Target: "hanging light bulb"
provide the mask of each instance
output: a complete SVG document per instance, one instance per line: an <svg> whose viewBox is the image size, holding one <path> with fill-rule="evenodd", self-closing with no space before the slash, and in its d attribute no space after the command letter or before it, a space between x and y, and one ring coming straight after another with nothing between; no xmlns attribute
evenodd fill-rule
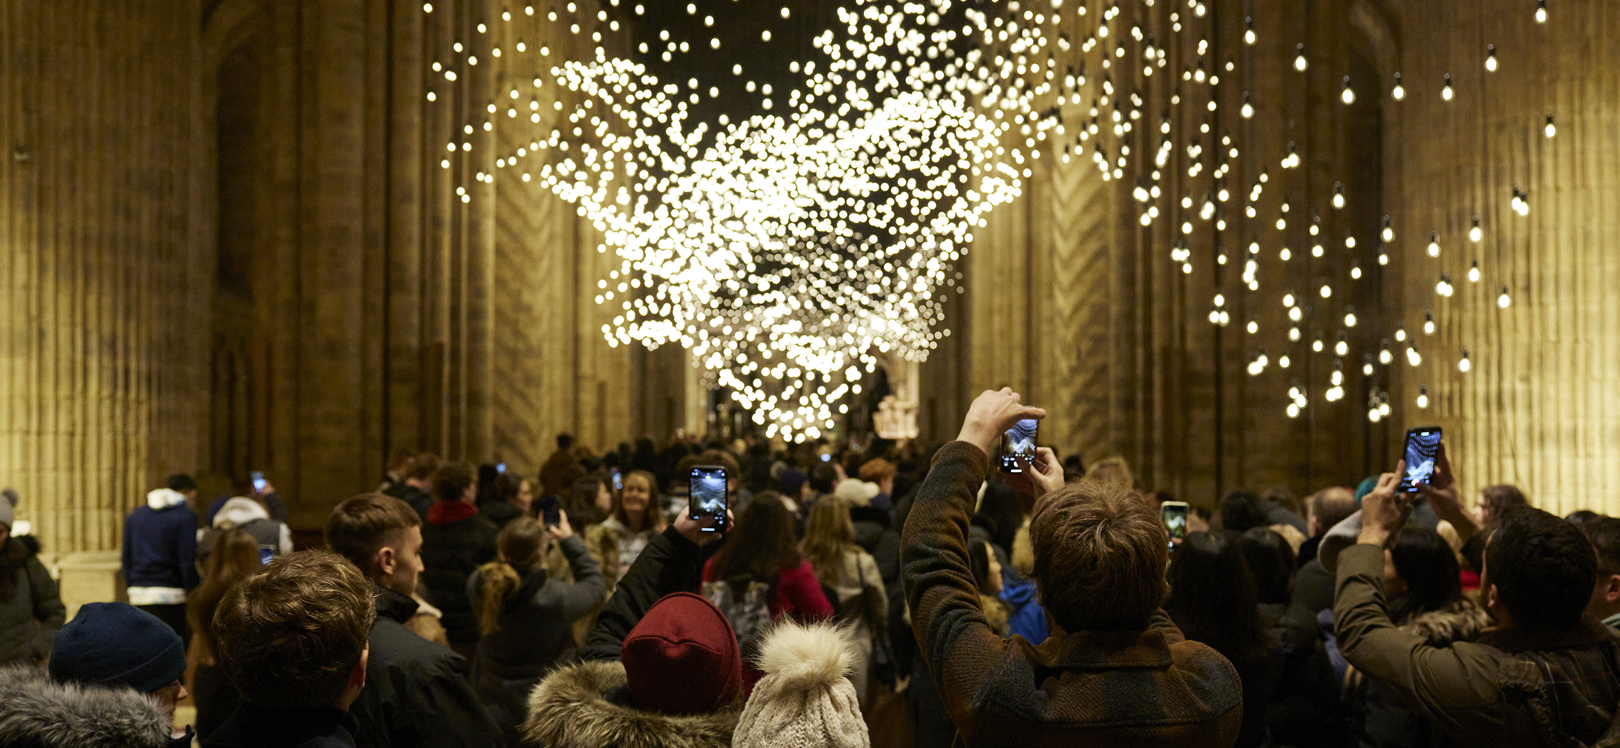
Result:
<svg viewBox="0 0 1620 748"><path fill-rule="evenodd" d="M1442 96L1443 100L1448 102L1452 100L1454 96L1454 92L1450 74L1446 73L1444 76L1444 84L1442 92Z"/></svg>
<svg viewBox="0 0 1620 748"><path fill-rule="evenodd" d="M1335 209L1342 209L1345 204L1344 192L1342 182L1336 181L1333 188L1334 192L1332 199L1332 204Z"/></svg>
<svg viewBox="0 0 1620 748"><path fill-rule="evenodd" d="M1403 326L1398 326L1393 338L1398 342L1403 342L1406 340L1407 336Z"/></svg>
<svg viewBox="0 0 1620 748"><path fill-rule="evenodd" d="M1508 287L1505 284L1502 288L1497 300L1498 307L1506 310L1511 304L1511 300Z"/></svg>
<svg viewBox="0 0 1620 748"><path fill-rule="evenodd" d="M1319 331L1313 340L1312 347L1313 352L1321 353L1324 349L1324 342L1321 337L1321 333Z"/></svg>
<svg viewBox="0 0 1620 748"><path fill-rule="evenodd" d="M1353 262L1350 275L1353 280L1359 280L1363 274L1358 262Z"/></svg>
<svg viewBox="0 0 1620 748"><path fill-rule="evenodd" d="M1345 331L1340 331L1334 350L1336 355L1341 356L1347 355L1349 349Z"/></svg>
<svg viewBox="0 0 1620 748"><path fill-rule="evenodd" d="M1354 103L1356 97L1350 82L1350 76L1347 75L1343 77L1343 85L1341 93L1341 101L1346 105L1350 105Z"/></svg>
<svg viewBox="0 0 1620 748"><path fill-rule="evenodd" d="M1384 215L1382 221L1382 231L1381 236L1383 241L1387 243L1392 242L1394 238L1394 233L1392 228L1391 217L1388 215Z"/></svg>
<svg viewBox="0 0 1620 748"><path fill-rule="evenodd" d="M1251 317L1248 322L1246 329L1249 334L1257 334L1259 327L1257 321Z"/></svg>
<svg viewBox="0 0 1620 748"><path fill-rule="evenodd" d="M1320 296L1325 299L1332 297L1332 288L1327 284L1323 284L1320 289Z"/></svg>
<svg viewBox="0 0 1620 748"><path fill-rule="evenodd" d="M1248 92L1244 92L1243 97L1244 101L1240 111L1241 116L1245 119L1250 119L1254 114L1254 108L1252 105L1250 95Z"/></svg>
<svg viewBox="0 0 1620 748"><path fill-rule="evenodd" d="M1286 293L1282 300L1285 308L1290 308L1295 306L1295 302L1296 300L1294 295L1291 291Z"/></svg>
<svg viewBox="0 0 1620 748"><path fill-rule="evenodd" d="M1297 52L1294 62L1294 66L1297 71L1302 72L1306 71L1308 67L1308 62L1305 55L1304 44L1301 43L1296 46Z"/></svg>
<svg viewBox="0 0 1620 748"><path fill-rule="evenodd" d="M1450 297L1454 294L1454 289L1448 275L1442 273L1437 284L1436 289L1437 294L1444 297Z"/></svg>
<svg viewBox="0 0 1620 748"><path fill-rule="evenodd" d="M1374 367L1369 357L1369 359L1364 362L1363 371L1364 376L1371 377L1374 373Z"/></svg>
<svg viewBox="0 0 1620 748"><path fill-rule="evenodd" d="M1393 355L1389 347L1389 343L1388 339L1383 339L1380 344L1380 348L1378 356L1378 360L1380 364L1387 365L1391 363L1393 359Z"/></svg>
<svg viewBox="0 0 1620 748"><path fill-rule="evenodd" d="M1286 413L1289 419L1297 418L1300 413L1300 408L1296 403L1290 402L1286 408Z"/></svg>
<svg viewBox="0 0 1620 748"><path fill-rule="evenodd" d="M1556 134L1556 128L1554 124L1554 119L1552 114L1548 113L1545 120L1544 133L1545 137L1549 139L1553 138Z"/></svg>
<svg viewBox="0 0 1620 748"><path fill-rule="evenodd" d="M1426 310L1425 315L1425 320L1423 326L1424 335L1434 335L1436 328L1432 310Z"/></svg>
<svg viewBox="0 0 1620 748"><path fill-rule="evenodd" d="M1406 355L1410 367L1416 367L1422 364L1422 358L1415 346L1408 346Z"/></svg>
<svg viewBox="0 0 1620 748"><path fill-rule="evenodd" d="M1257 40L1257 36L1253 26L1253 21L1252 17L1246 17L1245 21L1246 27L1244 38L1245 44L1252 46L1256 44Z"/></svg>
<svg viewBox="0 0 1620 748"><path fill-rule="evenodd" d="M1472 260L1471 266L1467 274L1467 277L1470 282L1478 282L1481 276L1478 259L1476 258Z"/></svg>
<svg viewBox="0 0 1620 748"><path fill-rule="evenodd" d="M1392 90L1392 98L1397 101L1402 101L1405 97L1405 91L1402 82L1402 74L1398 72L1394 74L1395 80L1395 84Z"/></svg>
<svg viewBox="0 0 1620 748"><path fill-rule="evenodd" d="M1440 256L1441 248L1437 239L1437 232L1431 231L1431 239L1427 246L1428 255L1432 258L1436 258Z"/></svg>
<svg viewBox="0 0 1620 748"><path fill-rule="evenodd" d="M1301 331L1296 325L1290 328L1288 335L1289 340L1293 342L1298 342L1301 337Z"/></svg>
<svg viewBox="0 0 1620 748"><path fill-rule="evenodd" d="M1485 62L1485 69L1489 72L1496 72L1498 66L1494 44L1490 44L1487 48L1487 56Z"/></svg>
<svg viewBox="0 0 1620 748"><path fill-rule="evenodd" d="M1471 368L1471 364L1469 356L1468 349L1463 349L1462 356L1458 363L1458 370L1463 373L1469 372Z"/></svg>
<svg viewBox="0 0 1620 748"><path fill-rule="evenodd" d="M1388 417L1392 411L1390 406L1387 392L1381 392L1379 395L1378 412L1381 417Z"/></svg>
<svg viewBox="0 0 1620 748"><path fill-rule="evenodd" d="M1477 243L1481 242L1483 237L1483 232L1480 223L1480 218L1476 214L1472 219L1472 226L1469 233L1469 237L1470 241Z"/></svg>
<svg viewBox="0 0 1620 748"><path fill-rule="evenodd" d="M1344 323L1347 328L1352 328L1356 326L1358 320L1357 319L1354 306L1347 306L1344 319Z"/></svg>
<svg viewBox="0 0 1620 748"><path fill-rule="evenodd" d="M1288 368L1291 363L1290 357L1284 354L1279 357L1278 364L1281 368Z"/></svg>
<svg viewBox="0 0 1620 748"><path fill-rule="evenodd" d="M1426 388L1426 383L1420 387L1420 390L1416 400L1417 407L1422 408L1427 408L1429 404L1429 399Z"/></svg>
<svg viewBox="0 0 1620 748"><path fill-rule="evenodd" d="M1539 24L1544 24L1547 19L1547 15L1546 0L1537 0L1537 8L1535 12L1535 21Z"/></svg>

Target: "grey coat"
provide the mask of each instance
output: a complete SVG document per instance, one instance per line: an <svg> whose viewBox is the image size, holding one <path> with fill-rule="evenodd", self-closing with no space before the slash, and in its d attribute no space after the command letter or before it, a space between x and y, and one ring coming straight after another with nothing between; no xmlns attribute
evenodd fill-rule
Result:
<svg viewBox="0 0 1620 748"><path fill-rule="evenodd" d="M3 566L15 569L16 592L9 601L0 597L0 664L17 662L38 663L48 655L57 630L65 623L65 609L59 595L58 586L31 550L16 538L10 538L0 549L0 554L6 562Z"/></svg>
<svg viewBox="0 0 1620 748"><path fill-rule="evenodd" d="M169 723L155 699L130 690L53 682L39 668L28 666L0 667L0 744L23 748L159 748L169 744Z"/></svg>

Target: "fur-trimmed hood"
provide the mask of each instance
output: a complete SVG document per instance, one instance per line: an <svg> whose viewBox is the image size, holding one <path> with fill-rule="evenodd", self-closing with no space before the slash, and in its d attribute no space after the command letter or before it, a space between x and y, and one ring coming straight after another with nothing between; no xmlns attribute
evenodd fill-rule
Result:
<svg viewBox="0 0 1620 748"><path fill-rule="evenodd" d="M155 699L126 688L111 688L55 682L39 669L28 666L0 667L0 734L3 744L44 748L160 748L168 744L170 725Z"/></svg>
<svg viewBox="0 0 1620 748"><path fill-rule="evenodd" d="M729 748L742 706L741 702L715 713L690 715L670 715L636 709L630 702L625 672L621 662L584 662L562 668L549 675L529 696L529 716L521 728L525 741L551 748Z"/></svg>
<svg viewBox="0 0 1620 748"><path fill-rule="evenodd" d="M1444 647L1460 641L1472 641L1478 638L1491 623L1488 613L1469 599L1463 598L1440 609L1415 616L1398 628L1425 638L1429 646Z"/></svg>

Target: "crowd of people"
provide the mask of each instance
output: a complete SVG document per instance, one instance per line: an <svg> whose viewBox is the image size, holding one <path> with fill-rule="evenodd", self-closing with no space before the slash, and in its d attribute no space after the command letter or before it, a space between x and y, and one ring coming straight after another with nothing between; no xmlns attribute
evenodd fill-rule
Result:
<svg viewBox="0 0 1620 748"><path fill-rule="evenodd" d="M1620 519L1583 511L1561 519L1538 509L1513 486L1489 486L1467 510L1442 444L1433 480L1410 493L1397 490L1404 464L1353 487L1326 487L1300 500L1285 490L1236 491L1192 509L1185 533L1168 534L1160 509L1176 497L1146 489L1119 457L1087 465L1043 447L1015 473L997 468L995 442L1019 420L1046 415L1005 389L975 399L956 440L932 450L878 440L791 445L678 439L661 448L644 439L600 454L562 434L535 477L403 451L391 457L383 485L334 505L319 549L293 551L284 505L269 482L212 503L199 521L195 482L174 475L125 521L123 561L130 603L88 603L70 621L29 537L10 537L16 495L0 500L0 664L0 745L409 746L824 746L1079 745L1262 746L1611 745L1620 732ZM687 477L697 465L725 468L729 511L720 518L689 508ZM196 720L177 725L174 706L190 696Z"/></svg>

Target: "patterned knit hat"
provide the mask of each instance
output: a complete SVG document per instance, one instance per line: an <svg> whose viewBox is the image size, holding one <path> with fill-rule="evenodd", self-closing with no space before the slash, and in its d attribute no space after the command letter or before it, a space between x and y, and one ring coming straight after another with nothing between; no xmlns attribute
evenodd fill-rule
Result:
<svg viewBox="0 0 1620 748"><path fill-rule="evenodd" d="M827 624L804 626L785 620L767 636L761 647L758 666L765 674L751 693L734 732L732 748L870 748L870 739L853 684L847 676L852 666L855 647L848 630Z"/></svg>

